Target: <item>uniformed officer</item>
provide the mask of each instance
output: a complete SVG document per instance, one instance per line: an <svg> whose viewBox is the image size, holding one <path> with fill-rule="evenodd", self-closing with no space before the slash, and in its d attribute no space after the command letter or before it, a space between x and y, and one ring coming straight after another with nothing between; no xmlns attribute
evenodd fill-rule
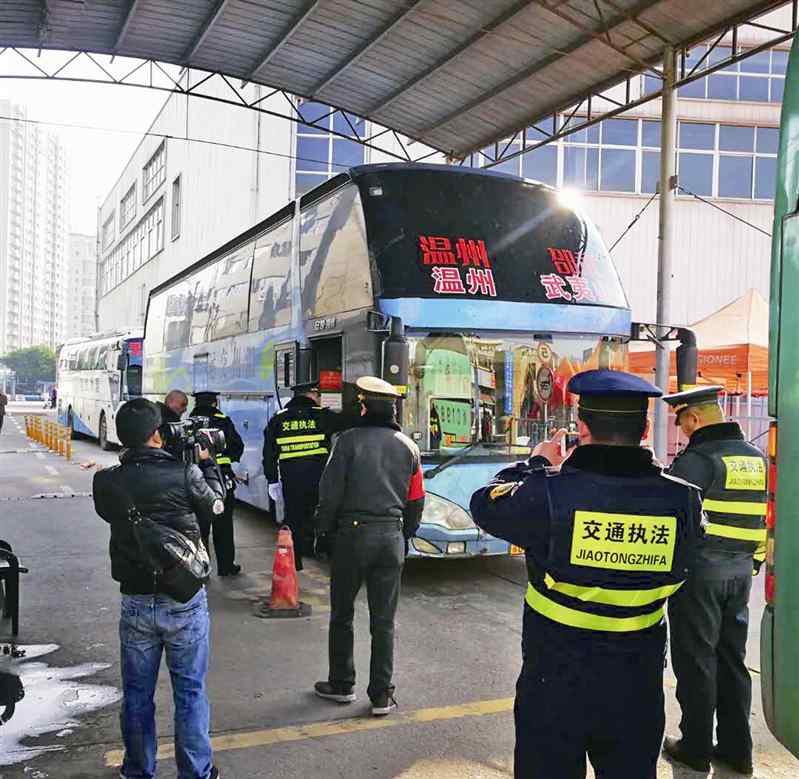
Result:
<svg viewBox="0 0 799 779"><path fill-rule="evenodd" d="M225 478L226 493L224 514L213 516L209 521L205 518L200 522L204 545L209 548L209 540L212 529L218 576L237 576L241 571L241 566L235 563L235 550L233 520L236 481L232 468L232 462L239 462L244 450L244 444L231 419L219 410L217 403L218 393L212 391L194 392L195 406L190 415L210 418L210 426L223 431L226 443L225 450L215 455L216 462L220 467Z"/></svg>
<svg viewBox="0 0 799 779"><path fill-rule="evenodd" d="M318 533L335 535L331 568L331 603L328 680L315 683L315 693L321 697L341 703L355 701L354 635L353 631L354 603L362 584L366 584L370 617L371 645L370 681L367 689L374 716L384 716L396 709L392 679L394 656L394 620L399 597L401 574L405 556L405 540L413 536L420 522L424 504L424 492L420 453L416 444L401 432L396 420L395 400L401 396L392 385L376 377L362 377L356 383L360 412L359 424L339 435L321 481L316 521Z"/></svg>
<svg viewBox="0 0 799 779"><path fill-rule="evenodd" d="M707 527L693 573L679 593L669 603L671 653L677 681L677 697L682 708L681 739L666 738L663 749L672 759L707 773L711 756L742 774L752 774L752 742L750 730L751 680L745 661L748 626L748 606L753 570L757 572L765 556L766 462L759 449L745 441L738 423L726 422L718 402L719 385L672 394L663 398L676 411L676 422L689 439L688 446L674 462L669 472L702 488ZM713 744L714 713L716 718L716 748Z"/></svg>
<svg viewBox="0 0 799 779"><path fill-rule="evenodd" d="M343 415L320 405L321 395L318 382L306 382L292 387L294 396L283 409L272 417L264 431L263 466L268 483L269 494L273 501L284 500L285 520L292 531L297 571L303 569L303 556L313 554L313 517L318 501L318 485L331 448L331 436L345 427Z"/></svg>
<svg viewBox="0 0 799 779"><path fill-rule="evenodd" d="M574 375L567 390L579 396L578 421L579 444L564 461L560 446L566 430L537 445L530 460L501 471L490 484L472 495L471 509L475 522L487 532L525 548L528 578L522 642L523 665L517 685L515 779L575 779L586 777L586 753L598 777L609 779L654 779L665 724L663 678L666 632L663 604L685 579L701 530L701 502L697 488L663 474L640 443L646 432L648 399L662 395L658 388L639 378L618 371L594 370Z"/></svg>

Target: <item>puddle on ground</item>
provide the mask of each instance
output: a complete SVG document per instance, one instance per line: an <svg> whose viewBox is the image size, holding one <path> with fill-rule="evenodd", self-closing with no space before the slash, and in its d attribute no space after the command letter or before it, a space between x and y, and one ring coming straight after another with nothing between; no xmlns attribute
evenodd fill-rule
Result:
<svg viewBox="0 0 799 779"><path fill-rule="evenodd" d="M65 746L56 741L32 746L21 743L25 740L53 734L54 739L66 736L80 726L79 718L117 702L122 694L114 687L86 683L81 680L107 668L109 664L87 663L70 667L51 666L39 659L57 650L58 644L19 646L25 653L25 657L15 658L4 654L0 655L0 766L9 765L29 760L47 752L63 750Z"/></svg>

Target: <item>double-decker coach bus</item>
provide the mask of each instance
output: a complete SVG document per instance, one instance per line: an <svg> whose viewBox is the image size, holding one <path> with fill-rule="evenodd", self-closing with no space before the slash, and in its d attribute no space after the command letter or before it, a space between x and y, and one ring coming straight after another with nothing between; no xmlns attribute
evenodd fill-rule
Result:
<svg viewBox="0 0 799 779"><path fill-rule="evenodd" d="M629 307L614 266L594 225L577 209L563 204L553 188L500 173L425 164L382 164L355 167L311 191L151 292L145 330L144 395L159 399L171 388L219 391L222 408L233 419L247 446L237 472L246 481L236 495L256 507L269 507L261 460L262 432L268 420L290 397L290 385L311 377L320 380L324 403L350 413L354 402L354 381L364 374L379 375L401 388L400 424L422 449L428 497L420 530L409 553L439 558L509 553L508 544L481 533L467 511L472 492L506 463L528 456L530 447L555 427L568 424L574 411L565 386L573 373L592 366L624 368L631 322Z"/></svg>
<svg viewBox="0 0 799 779"><path fill-rule="evenodd" d="M142 382L142 330L130 330L92 336L88 338L71 340L60 347L57 356L58 419L61 423L70 427L75 434L96 437L101 447L106 450L120 443L116 434L115 416L123 402L141 394Z"/></svg>
<svg viewBox="0 0 799 779"><path fill-rule="evenodd" d="M768 537L765 584L766 605L761 624L761 678L764 712L769 726L779 740L794 754L799 756L799 532L795 526L799 512L799 480L796 475L799 458L799 300L799 121L799 44L795 37L787 69L781 121L772 244L769 364L769 414L772 418L769 434L769 491L766 519Z"/></svg>

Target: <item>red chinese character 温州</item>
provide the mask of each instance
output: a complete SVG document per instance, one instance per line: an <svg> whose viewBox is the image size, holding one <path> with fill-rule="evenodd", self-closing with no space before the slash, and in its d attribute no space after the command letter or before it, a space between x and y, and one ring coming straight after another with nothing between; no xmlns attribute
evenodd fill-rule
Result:
<svg viewBox="0 0 799 779"><path fill-rule="evenodd" d="M419 248L421 252L424 265L456 265L456 260L452 248L451 242L449 238L441 236L419 236Z"/></svg>
<svg viewBox="0 0 799 779"><path fill-rule="evenodd" d="M553 265L557 273L566 276L578 275L578 264L572 251L567 249L553 248L547 248Z"/></svg>
<svg viewBox="0 0 799 779"><path fill-rule="evenodd" d="M540 282L544 288L547 300L563 299L568 301L572 300L572 295L566 288L566 280L557 274L546 274L540 276Z"/></svg>
<svg viewBox="0 0 799 779"><path fill-rule="evenodd" d="M496 290L492 271L489 269L469 268L466 276L467 290L470 295L480 294L492 297L496 297Z"/></svg>
<svg viewBox="0 0 799 779"><path fill-rule="evenodd" d="M431 275L434 280L434 285L433 292L439 294L462 294L466 292L460 273L459 268L440 267L436 267L431 270Z"/></svg>
<svg viewBox="0 0 799 779"><path fill-rule="evenodd" d="M594 301L596 298L593 290L587 279L581 276L567 276L566 279L569 283L573 294L573 298L575 302L588 301Z"/></svg>
<svg viewBox="0 0 799 779"><path fill-rule="evenodd" d="M466 239L461 237L456 240L456 253L458 258L464 267L469 266L490 268L491 264L487 252L484 240L478 240Z"/></svg>

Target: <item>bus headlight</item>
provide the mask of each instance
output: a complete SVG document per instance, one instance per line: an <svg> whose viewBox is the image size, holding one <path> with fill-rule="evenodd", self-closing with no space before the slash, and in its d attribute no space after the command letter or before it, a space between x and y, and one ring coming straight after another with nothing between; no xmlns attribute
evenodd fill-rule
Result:
<svg viewBox="0 0 799 779"><path fill-rule="evenodd" d="M428 493L426 497L424 509L421 520L422 524L431 524L440 526L450 530L462 530L473 529L475 525L470 515L462 508L456 504L439 496Z"/></svg>

